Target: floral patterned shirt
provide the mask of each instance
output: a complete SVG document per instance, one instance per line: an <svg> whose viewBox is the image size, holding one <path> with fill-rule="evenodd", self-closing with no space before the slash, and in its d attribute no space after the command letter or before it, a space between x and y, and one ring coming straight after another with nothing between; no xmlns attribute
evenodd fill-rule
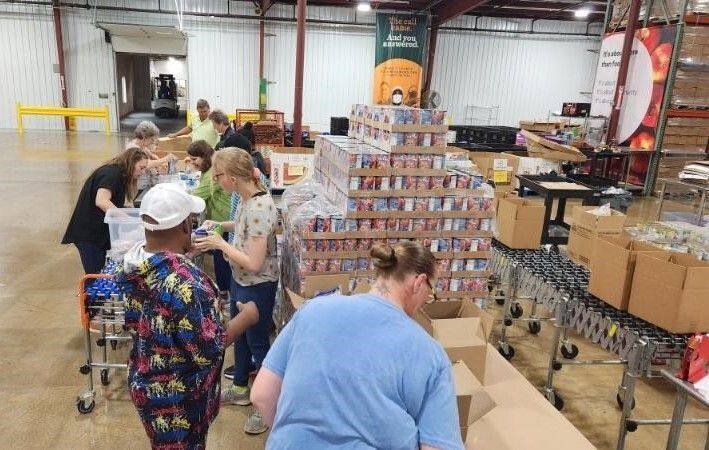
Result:
<svg viewBox="0 0 709 450"><path fill-rule="evenodd" d="M131 267L124 263L116 276L116 283L126 291L125 321L127 326L135 330L134 345L130 355L128 380L132 397L154 448L171 449L192 448L205 438L210 423L216 417L219 407L220 379L225 343L225 333L214 302L218 300L218 289L207 275L183 255L166 252L155 254Z"/></svg>

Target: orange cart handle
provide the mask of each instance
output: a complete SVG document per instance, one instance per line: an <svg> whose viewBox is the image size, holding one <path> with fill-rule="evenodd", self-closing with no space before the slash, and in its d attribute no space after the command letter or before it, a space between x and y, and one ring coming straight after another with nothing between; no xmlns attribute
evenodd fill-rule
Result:
<svg viewBox="0 0 709 450"><path fill-rule="evenodd" d="M81 278L79 282L79 311L81 324L84 329L88 329L90 321L88 310L88 305L89 297L86 291L86 284L89 280L113 278L113 276L108 274L87 274Z"/></svg>

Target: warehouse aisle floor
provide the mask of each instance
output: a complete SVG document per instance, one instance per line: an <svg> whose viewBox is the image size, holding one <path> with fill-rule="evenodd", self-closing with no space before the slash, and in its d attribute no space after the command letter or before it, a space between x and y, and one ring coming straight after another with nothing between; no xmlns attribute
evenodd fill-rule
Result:
<svg viewBox="0 0 709 450"><path fill-rule="evenodd" d="M59 245L65 226L85 177L122 147L124 137L87 133L75 134L29 131L23 138L12 132L0 132L3 148L0 152L0 162L5 167L0 186L0 197L4 200L3 213L4 225L0 232L0 435L15 446L29 449L148 448L147 440L127 392L124 372L114 372L109 386L96 385L97 397L96 409L89 415L80 415L74 406L77 395L85 391L85 377L79 374L78 367L84 363L84 337L79 325L76 286L82 273L77 253L73 247ZM621 367L566 367L557 373L556 384L567 404L563 414L601 449L615 449L619 414L615 401L616 387L620 380ZM540 335L531 337L525 328L515 326L509 335L517 354L513 364L538 387L544 384L551 328L544 324ZM208 448L236 448L246 450L263 448L266 436L248 437L241 430L249 409L235 406L224 406L212 427ZM638 385L636 416L641 417L670 417L674 400L674 392L660 381L641 380ZM650 450L664 448L668 427L645 427L628 437L627 450ZM680 447L687 450L702 449L707 427L685 426ZM610 358L607 353L581 339L574 339L581 350L581 358L595 359ZM653 218L656 200L635 201L631 214ZM691 404L686 417L699 417L702 413ZM124 345L117 350L119 360L125 360L127 349ZM515 433L515 423L510 423L510 432Z"/></svg>

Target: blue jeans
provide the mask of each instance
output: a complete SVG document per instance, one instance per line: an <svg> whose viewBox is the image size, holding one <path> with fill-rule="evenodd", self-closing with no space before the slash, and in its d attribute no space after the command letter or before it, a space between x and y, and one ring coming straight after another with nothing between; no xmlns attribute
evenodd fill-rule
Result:
<svg viewBox="0 0 709 450"><path fill-rule="evenodd" d="M255 368L259 369L270 348L270 331L277 287L277 282L265 282L250 286L243 286L231 279L230 302L232 318L238 313L236 306L237 301L244 303L251 301L255 303L259 312L259 321L251 327L234 342L235 361L234 378L234 385L243 387L248 386L249 373L252 369L252 358L255 364Z"/></svg>
<svg viewBox="0 0 709 450"><path fill-rule="evenodd" d="M216 283L220 291L229 291L232 279L231 268L229 264L225 259L221 250L214 250L213 254ZM223 237L226 241L228 234L224 233Z"/></svg>
<svg viewBox="0 0 709 450"><path fill-rule="evenodd" d="M85 241L80 241L74 243L77 248L85 274L97 274L104 268L106 261L106 257L107 251L91 242Z"/></svg>

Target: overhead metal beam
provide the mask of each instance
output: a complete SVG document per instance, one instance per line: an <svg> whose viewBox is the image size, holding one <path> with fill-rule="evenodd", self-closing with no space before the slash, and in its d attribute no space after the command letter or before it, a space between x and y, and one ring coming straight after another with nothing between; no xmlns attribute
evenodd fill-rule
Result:
<svg viewBox="0 0 709 450"><path fill-rule="evenodd" d="M454 18L467 13L477 7L485 4L490 0L444 0L435 7L431 9L432 21L432 26L439 26L449 21Z"/></svg>
<svg viewBox="0 0 709 450"><path fill-rule="evenodd" d="M475 9L475 15L481 17L487 17L515 19L532 19L541 20L539 11L527 10L522 10L518 11L503 9L486 9ZM545 20L577 21L572 13L574 12L564 11L551 16L546 16ZM591 12L590 17L598 17L599 19L603 17L604 13L601 11L599 12Z"/></svg>

